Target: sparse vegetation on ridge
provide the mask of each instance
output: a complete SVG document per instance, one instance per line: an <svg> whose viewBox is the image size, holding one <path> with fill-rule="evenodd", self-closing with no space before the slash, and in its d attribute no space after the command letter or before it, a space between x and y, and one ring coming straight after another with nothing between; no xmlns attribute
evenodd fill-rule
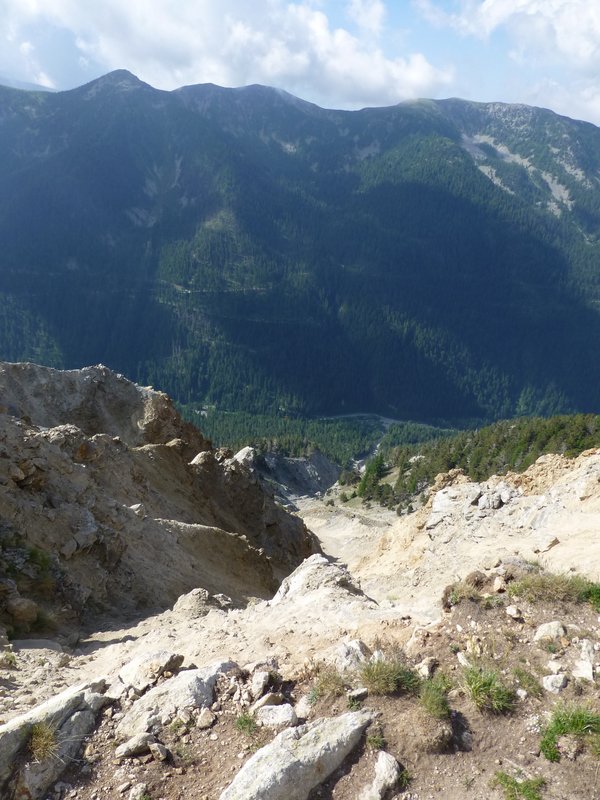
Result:
<svg viewBox="0 0 600 800"><path fill-rule="evenodd" d="M559 761L561 756L559 741L561 736L575 736L583 742L593 739L600 743L600 715L589 708L581 705L561 705L554 710L549 722L542 732L540 747L542 754L550 761Z"/></svg>

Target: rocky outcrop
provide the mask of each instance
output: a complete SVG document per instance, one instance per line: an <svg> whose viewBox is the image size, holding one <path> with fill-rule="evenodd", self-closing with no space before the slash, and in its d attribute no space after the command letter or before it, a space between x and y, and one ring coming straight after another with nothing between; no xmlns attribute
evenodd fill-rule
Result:
<svg viewBox="0 0 600 800"><path fill-rule="evenodd" d="M98 711L111 700L104 695L105 685L102 681L74 687L55 697L26 714L0 726L0 796L8 800L38 798L55 782L79 750L84 736L95 728Z"/></svg>
<svg viewBox="0 0 600 800"><path fill-rule="evenodd" d="M363 711L348 713L335 718L321 720L283 731L268 745L257 752L242 768L232 783L220 796L220 800L306 800L312 789L322 783L343 761L358 744L365 729L372 720L372 714Z"/></svg>
<svg viewBox="0 0 600 800"><path fill-rule="evenodd" d="M300 519L289 514L266 495L253 472L221 452L214 451L198 431L180 418L166 395L135 385L102 366L66 372L25 364L1 364L0 373L0 489L0 568L14 575L14 583L0 585L0 622L20 633L34 629L40 622L37 603L48 606L54 598L58 624L91 609L124 612L170 606L183 594L202 586L210 596L225 594L238 606L249 597L269 597L281 578L319 547Z"/></svg>

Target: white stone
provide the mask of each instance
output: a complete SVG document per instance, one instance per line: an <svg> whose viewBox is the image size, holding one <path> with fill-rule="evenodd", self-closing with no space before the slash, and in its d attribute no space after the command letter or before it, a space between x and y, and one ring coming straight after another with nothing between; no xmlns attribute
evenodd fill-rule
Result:
<svg viewBox="0 0 600 800"><path fill-rule="evenodd" d="M233 662L217 662L201 669L183 671L161 684L149 690L143 697L136 701L117 726L116 733L120 738L130 738L139 733L151 732L160 728L182 710L195 708L210 707L213 701L213 692L218 675L238 668Z"/></svg>
<svg viewBox="0 0 600 800"><path fill-rule="evenodd" d="M270 676L268 671L258 670L252 675L251 686L251 694L253 699L256 700L262 696L269 682Z"/></svg>
<svg viewBox="0 0 600 800"><path fill-rule="evenodd" d="M175 671L180 667L184 659L183 655L164 650L147 653L143 653L121 668L118 677L125 686L134 688L139 692L143 692L150 686L166 671Z"/></svg>
<svg viewBox="0 0 600 800"><path fill-rule="evenodd" d="M275 706L264 706L256 712L255 717L258 724L267 727L289 727L297 724L298 720L295 709L288 703Z"/></svg>
<svg viewBox="0 0 600 800"><path fill-rule="evenodd" d="M507 615L513 619L518 620L522 618L522 612L517 606L513 605L508 605L505 610Z"/></svg>
<svg viewBox="0 0 600 800"><path fill-rule="evenodd" d="M156 741L153 735L146 733L138 734L116 748L115 753L115 758L126 758L136 756L148 752L150 748L150 744Z"/></svg>
<svg viewBox="0 0 600 800"><path fill-rule="evenodd" d="M542 677L542 686L548 691L552 693L557 694L567 686L567 678L565 674L559 674L555 675L550 675Z"/></svg>
<svg viewBox="0 0 600 800"><path fill-rule="evenodd" d="M284 730L275 739L252 756L241 769L233 781L221 794L219 800L307 800L311 790L326 780L360 742L364 730L373 719L370 713L362 711L347 713L331 719L323 719L297 727Z"/></svg>
<svg viewBox="0 0 600 800"><path fill-rule="evenodd" d="M372 785L359 795L359 800L381 800L395 787L398 782L401 772L400 766L394 757L389 753L382 751L378 756L375 768L375 776Z"/></svg>
<svg viewBox="0 0 600 800"><path fill-rule="evenodd" d="M532 641L538 641L548 639L558 639L566 635L566 627L559 621L553 621L540 625L536 630Z"/></svg>

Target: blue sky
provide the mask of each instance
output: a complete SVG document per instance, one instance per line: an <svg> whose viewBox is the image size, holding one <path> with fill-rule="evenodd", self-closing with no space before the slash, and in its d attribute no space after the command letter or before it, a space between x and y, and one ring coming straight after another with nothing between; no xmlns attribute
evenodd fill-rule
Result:
<svg viewBox="0 0 600 800"><path fill-rule="evenodd" d="M211 82L226 86L260 83L279 87L326 107L351 108L391 104L417 97L459 97L482 101L520 102L544 106L563 114L600 123L600 0L295 0L64 0L0 0L0 75L63 90L77 86L116 68L126 68L157 88L170 89L186 84Z"/></svg>

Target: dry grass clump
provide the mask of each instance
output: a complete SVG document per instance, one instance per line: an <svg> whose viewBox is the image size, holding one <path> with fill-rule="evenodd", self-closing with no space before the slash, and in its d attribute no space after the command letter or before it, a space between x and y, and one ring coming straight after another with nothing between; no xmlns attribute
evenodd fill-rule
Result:
<svg viewBox="0 0 600 800"><path fill-rule="evenodd" d="M405 692L414 693L419 689L420 679L417 673L402 661L396 658L392 658L369 662L360 669L360 678L363 685L374 695L388 695Z"/></svg>
<svg viewBox="0 0 600 800"><path fill-rule="evenodd" d="M34 761L40 763L56 756L58 752L58 741L55 728L45 722L40 722L32 724L29 743L29 750Z"/></svg>
<svg viewBox="0 0 600 800"><path fill-rule="evenodd" d="M596 611L600 611L600 584L594 583L579 575L570 575L540 572L527 575L508 584L508 593L511 597L516 596L531 602L555 602L590 603Z"/></svg>

